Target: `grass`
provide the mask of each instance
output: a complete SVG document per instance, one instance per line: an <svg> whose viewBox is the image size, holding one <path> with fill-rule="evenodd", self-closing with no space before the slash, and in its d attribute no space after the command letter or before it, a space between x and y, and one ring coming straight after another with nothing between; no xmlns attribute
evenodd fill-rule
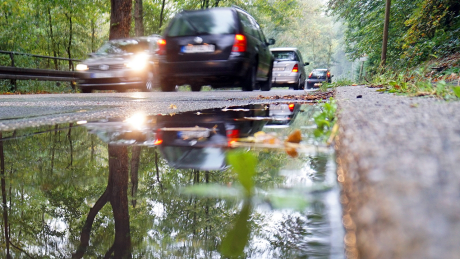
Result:
<svg viewBox="0 0 460 259"><path fill-rule="evenodd" d="M460 56L456 55L427 62L415 68L400 72L388 72L376 75L372 79L370 83L371 87L382 87L379 91L391 93L402 94L412 96L429 96L447 100L458 100L460 97Z"/></svg>

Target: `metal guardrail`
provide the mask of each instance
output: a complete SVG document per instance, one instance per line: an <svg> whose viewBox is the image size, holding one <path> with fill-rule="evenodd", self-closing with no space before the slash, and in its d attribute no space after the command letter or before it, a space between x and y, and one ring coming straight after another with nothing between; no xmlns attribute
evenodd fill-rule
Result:
<svg viewBox="0 0 460 259"><path fill-rule="evenodd" d="M54 57L50 56L38 55L17 52L5 51L0 50L0 55L8 55L10 60L10 66L0 66L0 79L10 79L14 89L16 86L16 80L28 80L51 81L69 81L73 82L76 81L76 73L74 70L74 62L79 62L79 59L72 59L60 57ZM15 56L24 56L28 57L33 58L53 60L53 65L56 69L30 68L21 68L16 66ZM68 71L59 70L60 64L56 61L68 61ZM48 60L48 67L52 66L51 65ZM34 62L39 66L40 62Z"/></svg>
<svg viewBox="0 0 460 259"><path fill-rule="evenodd" d="M3 79L28 80L51 81L76 81L76 72L72 71L63 71L44 69L35 69L21 68L0 66L0 78Z"/></svg>

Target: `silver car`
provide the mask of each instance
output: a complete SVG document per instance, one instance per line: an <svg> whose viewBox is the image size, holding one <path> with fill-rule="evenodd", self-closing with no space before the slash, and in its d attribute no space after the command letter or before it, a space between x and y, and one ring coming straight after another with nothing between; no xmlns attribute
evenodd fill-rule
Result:
<svg viewBox="0 0 460 259"><path fill-rule="evenodd" d="M288 86L295 90L304 89L305 84L305 80L307 77L305 70L305 66L309 65L308 61L304 63L300 52L297 48L289 47L283 47L281 48L274 48L270 49L275 59L273 68L272 83L272 87L279 86Z"/></svg>
<svg viewBox="0 0 460 259"><path fill-rule="evenodd" d="M129 89L139 89L142 91L151 91L154 86L158 85L157 78L157 60L156 56L158 35L134 38L111 40L106 42L94 53L90 54L89 58L76 66L79 87L83 93L88 93L94 90L110 90L125 91Z"/></svg>

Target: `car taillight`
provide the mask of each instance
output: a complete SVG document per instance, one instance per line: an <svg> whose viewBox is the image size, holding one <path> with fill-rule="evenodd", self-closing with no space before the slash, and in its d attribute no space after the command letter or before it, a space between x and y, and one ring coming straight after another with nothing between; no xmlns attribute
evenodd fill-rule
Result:
<svg viewBox="0 0 460 259"><path fill-rule="evenodd" d="M158 47L157 52L157 54L162 55L166 54L166 41L163 39L159 39L157 42Z"/></svg>
<svg viewBox="0 0 460 259"><path fill-rule="evenodd" d="M295 64L292 70L293 73L297 73L298 71L298 64Z"/></svg>
<svg viewBox="0 0 460 259"><path fill-rule="evenodd" d="M308 77L309 78L311 78L313 73L310 73Z"/></svg>
<svg viewBox="0 0 460 259"><path fill-rule="evenodd" d="M288 106L290 111L293 112L295 105L296 104L289 104Z"/></svg>
<svg viewBox="0 0 460 259"><path fill-rule="evenodd" d="M240 130L236 129L231 129L233 130L227 130L226 133L228 142L228 146L232 146L232 143L236 142L238 139L240 135Z"/></svg>
<svg viewBox="0 0 460 259"><path fill-rule="evenodd" d="M156 139L154 143L154 145L159 145L163 143L162 135L162 131L159 129L158 128L156 135Z"/></svg>
<svg viewBox="0 0 460 259"><path fill-rule="evenodd" d="M330 72L327 72L327 77L330 77Z"/></svg>
<svg viewBox="0 0 460 259"><path fill-rule="evenodd" d="M247 41L245 36L241 34L236 34L235 37L234 43L232 48L232 52L245 52L247 47Z"/></svg>

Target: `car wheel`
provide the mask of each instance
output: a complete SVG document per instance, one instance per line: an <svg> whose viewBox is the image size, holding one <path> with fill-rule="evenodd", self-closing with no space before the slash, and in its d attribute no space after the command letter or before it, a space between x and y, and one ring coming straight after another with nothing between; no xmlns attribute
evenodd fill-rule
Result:
<svg viewBox="0 0 460 259"><path fill-rule="evenodd" d="M87 88L81 88L81 92L84 93L91 93L93 89L91 88L85 87Z"/></svg>
<svg viewBox="0 0 460 259"><path fill-rule="evenodd" d="M148 92L152 91L155 83L154 82L154 76L152 72L148 72L145 80L143 84L143 87L142 91L144 92Z"/></svg>
<svg viewBox="0 0 460 259"><path fill-rule="evenodd" d="M242 84L242 90L245 91L253 91L254 87L255 89L256 79L257 65L252 65L248 70Z"/></svg>
<svg viewBox="0 0 460 259"><path fill-rule="evenodd" d="M165 79L161 79L160 82L160 87L163 92L172 92L176 91L176 84L170 81Z"/></svg>
<svg viewBox="0 0 460 259"><path fill-rule="evenodd" d="M197 92L201 91L202 87L202 85L193 84L191 85L190 85L192 93L193 92Z"/></svg>
<svg viewBox="0 0 460 259"><path fill-rule="evenodd" d="M272 86L272 76L273 72L271 71L273 71L272 66L269 71L269 75L268 76L267 81L262 82L260 83L260 87L261 91L270 91L270 90Z"/></svg>
<svg viewBox="0 0 460 259"><path fill-rule="evenodd" d="M301 90L304 90L305 88L305 84L306 84L305 80L302 79L300 87Z"/></svg>
<svg viewBox="0 0 460 259"><path fill-rule="evenodd" d="M293 86L293 90L297 90L301 89L301 79L299 76L298 82Z"/></svg>

